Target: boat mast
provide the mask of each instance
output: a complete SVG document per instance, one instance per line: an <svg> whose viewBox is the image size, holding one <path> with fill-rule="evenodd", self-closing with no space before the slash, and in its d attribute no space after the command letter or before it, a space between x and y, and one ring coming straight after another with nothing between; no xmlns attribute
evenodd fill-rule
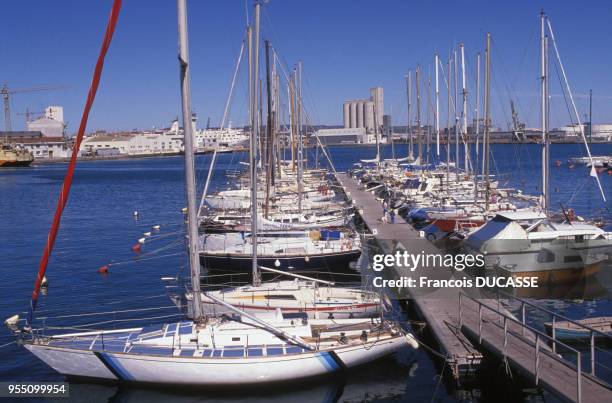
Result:
<svg viewBox="0 0 612 403"><path fill-rule="evenodd" d="M186 0L177 0L178 10L179 54L180 77L182 106L182 110L185 156L185 181L188 213L188 226L189 258L191 273L193 304L193 317L196 322L202 318L201 305L200 276L200 268L198 244L198 229L196 205L195 177L191 103L189 57L187 26L187 17Z"/></svg>
<svg viewBox="0 0 612 403"><path fill-rule="evenodd" d="M476 160L473 166L474 180L474 199L476 203L478 196L478 178L479 152L479 130L480 126L479 117L480 87L480 52L477 55L477 71L476 94L476 99L475 118L476 120L475 125L475 129L476 139L475 148Z"/></svg>
<svg viewBox="0 0 612 403"><path fill-rule="evenodd" d="M455 49L453 50L454 58L453 56L454 70L454 101L455 123L455 161L456 179L459 183L459 170L460 166L459 161L459 131L458 126L459 122L458 109L457 107L458 103L458 61L457 50Z"/></svg>
<svg viewBox="0 0 612 403"><path fill-rule="evenodd" d="M435 70L435 95L436 99L435 100L436 103L435 118L436 146L436 154L439 161L440 151L440 132L439 109L439 57L437 52L434 56Z"/></svg>
<svg viewBox="0 0 612 403"><path fill-rule="evenodd" d="M461 60L462 82L462 92L463 108L462 112L463 116L463 127L462 134L463 132L464 152L464 169L466 174L469 173L469 148L467 124L467 95L466 80L465 61L464 46L462 42L460 45Z"/></svg>
<svg viewBox="0 0 612 403"><path fill-rule="evenodd" d="M549 116L548 93L548 38L545 29L545 23L546 17L544 11L541 11L541 87L542 137L542 200L541 207L546 213L549 208L549 174L548 170L549 154L549 147L548 124Z"/></svg>
<svg viewBox="0 0 612 403"><path fill-rule="evenodd" d="M490 195L489 157L489 147L490 125L490 41L491 37L490 33L486 33L486 40L485 63L485 85L484 108L484 127L483 150L483 162L484 170L483 174L485 181L485 195L486 211L489 211Z"/></svg>
<svg viewBox="0 0 612 403"><path fill-rule="evenodd" d="M413 146L413 138L411 122L412 97L412 72L409 70L406 76L407 94L407 122L408 124L407 129L409 140L408 157L409 161L413 161L414 157Z"/></svg>
<svg viewBox="0 0 612 403"><path fill-rule="evenodd" d="M426 122L427 126L426 135L426 165L429 165L429 161L431 141L431 125L430 121L431 107L431 74L430 69L428 66L427 81L426 106Z"/></svg>
<svg viewBox="0 0 612 403"><path fill-rule="evenodd" d="M302 108L302 63L300 60L298 63L296 79L297 81L297 113L298 135L298 209L299 213L302 213L303 184L303 145Z"/></svg>
<svg viewBox="0 0 612 403"><path fill-rule="evenodd" d="M422 147L421 124L421 108L420 85L420 65L417 65L415 76L416 84L417 111L417 133L418 155L418 159L419 165L422 165Z"/></svg>
<svg viewBox="0 0 612 403"><path fill-rule="evenodd" d="M251 234L252 256L252 282L254 286L260 286L260 278L258 269L257 256L258 221L257 206L258 194L257 187L257 162L259 129L257 99L257 85L259 81L258 77L259 25L260 4L256 1L255 6L255 42L253 45L252 36L252 30L249 28L249 57L250 73L251 103L251 117L250 168L251 194Z"/></svg>
<svg viewBox="0 0 612 403"><path fill-rule="evenodd" d="M270 191L271 188L274 184L274 169L273 146L273 121L272 102L271 83L270 70L269 53L270 45L268 40L265 41L266 63L266 81L267 103L267 122L266 126L267 132L267 153L266 176L266 193L265 216L266 220L269 215Z"/></svg>
<svg viewBox="0 0 612 403"><path fill-rule="evenodd" d="M449 186L450 176L450 141L451 119L451 73L451 58L449 53L449 56L447 66L447 75L448 79L446 80L447 88L447 119L446 142L446 177L447 187Z"/></svg>

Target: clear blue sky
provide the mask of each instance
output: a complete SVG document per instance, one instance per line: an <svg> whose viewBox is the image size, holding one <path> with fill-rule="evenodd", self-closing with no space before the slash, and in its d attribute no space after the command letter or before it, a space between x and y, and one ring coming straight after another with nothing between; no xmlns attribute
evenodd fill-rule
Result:
<svg viewBox="0 0 612 403"><path fill-rule="evenodd" d="M454 44L465 43L470 72L475 72L475 54L484 48L484 33L489 30L493 36L493 120L503 127L510 118L508 92L514 93L521 118L531 126L539 126L538 107L538 12L544 6L553 25L563 59L582 114L588 110L587 89L594 88L594 123L612 122L612 54L609 43L612 36L612 2L606 1L433 1L312 0L292 1L270 0L262 19L262 38L269 38L290 67L298 60L304 61L305 102L316 123L342 124L342 100L367 97L369 88L377 85L385 87L385 112L394 114L394 123L406 124L404 75L419 62L426 73L436 50L446 57ZM63 105L71 134L76 129L110 7L111 1L64 0L60 1L22 0L2 3L3 22L0 26L0 80L15 88L43 85L67 85L66 90L15 95L11 103L15 130L23 127L23 116L15 115L28 107L35 112L50 104ZM88 130L106 129L110 130L166 126L180 111L177 68L176 1L125 0ZM188 4L192 69L193 103L202 127L209 116L214 124L220 120L231 76L245 26L245 0L214 1L190 0ZM564 124L569 121L555 71L551 65L552 125ZM231 119L241 124L246 118L244 77L239 81ZM470 79L470 105L474 105L473 74Z"/></svg>

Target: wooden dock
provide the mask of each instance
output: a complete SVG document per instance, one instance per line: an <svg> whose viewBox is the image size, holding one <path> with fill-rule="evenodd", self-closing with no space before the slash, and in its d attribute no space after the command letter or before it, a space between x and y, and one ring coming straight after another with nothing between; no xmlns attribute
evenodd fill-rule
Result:
<svg viewBox="0 0 612 403"><path fill-rule="evenodd" d="M463 290L459 288L441 288L437 290L424 290L417 288L406 288L408 298L413 302L417 312L427 323L430 331L438 344L440 353L446 357L446 365L451 368L454 379L459 383L473 375L484 354L491 354L506 362L517 372L565 400L588 402L612 401L612 392L609 385L596 377L589 375L551 350L545 335L520 322L496 300L485 297L473 288ZM348 199L352 201L362 219L376 239L383 253L392 254L399 250L405 250L411 253L440 253L436 247L422 238L419 232L398 216L395 223L383 223L380 219L383 213L382 204L373 194L360 187L359 182L345 173L337 173L337 179ZM459 277L456 270L427 270L427 278L447 278L451 276ZM415 276L405 269L394 268L394 277Z"/></svg>
<svg viewBox="0 0 612 403"><path fill-rule="evenodd" d="M420 294L417 289L411 291L409 296L403 296L414 302L414 307L421 318L427 322L432 335L439 346L440 353L446 356L446 365L451 369L454 379L460 382L471 377L480 363L482 355L462 333L459 327L459 312L457 302L459 298L459 289L446 289ZM360 189L357 181L344 173L340 173L336 176L347 196L354 204L364 222L377 239L384 253L394 253L398 248L411 251L411 245L418 243L419 252L424 248L426 253L438 253L439 251L433 244L426 242L412 226L398 216L394 224L381 222L382 212L382 204L370 192ZM403 273L401 269L397 269L394 274L398 277L403 276L410 276L410 273ZM438 272L441 278L448 278L448 272Z"/></svg>

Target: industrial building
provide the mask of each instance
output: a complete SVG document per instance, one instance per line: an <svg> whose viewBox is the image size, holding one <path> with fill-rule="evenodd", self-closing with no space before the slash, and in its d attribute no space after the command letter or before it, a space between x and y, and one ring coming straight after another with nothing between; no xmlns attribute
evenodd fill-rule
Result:
<svg viewBox="0 0 612 403"><path fill-rule="evenodd" d="M47 137L64 137L66 126L64 122L63 111L63 107L59 106L49 106L45 109L45 113L43 117L30 121L26 121L27 131L40 132Z"/></svg>
<svg viewBox="0 0 612 403"><path fill-rule="evenodd" d="M343 120L345 129L364 128L368 134L378 132L383 125L384 105L384 93L382 87L370 88L370 98L345 101L343 105Z"/></svg>
<svg viewBox="0 0 612 403"><path fill-rule="evenodd" d="M359 128L342 128L320 129L316 131L315 135L310 136L309 141L312 146L317 145L317 136L322 145L328 145L359 144L367 144L369 141L369 137L364 127Z"/></svg>

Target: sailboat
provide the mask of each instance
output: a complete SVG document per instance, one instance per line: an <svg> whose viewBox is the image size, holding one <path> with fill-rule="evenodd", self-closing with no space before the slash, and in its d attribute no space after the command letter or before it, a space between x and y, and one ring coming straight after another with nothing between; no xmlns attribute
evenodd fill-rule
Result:
<svg viewBox="0 0 612 403"><path fill-rule="evenodd" d="M500 269L503 273L518 277L527 276L538 276L541 281L555 282L570 281L595 274L599 269L600 263L607 259L612 250L612 234L590 224L573 221L565 211L566 219L563 223L553 222L549 216L549 152L550 145L548 129L549 98L548 93L548 36L546 32L547 17L542 11L541 18L542 130L542 192L539 209L525 209L498 213L495 217L465 239L464 245L468 250L485 255L485 265L489 268ZM487 69L490 49L487 45Z"/></svg>
<svg viewBox="0 0 612 403"><path fill-rule="evenodd" d="M190 122L191 112L186 0L178 0L179 56L183 119L185 130L185 181L187 201L189 257L191 273L191 290L194 297L194 320L115 330L104 330L63 334L47 335L31 326L40 284L37 280L26 327L18 334L25 348L58 372L69 377L91 378L119 382L163 385L230 386L292 381L329 374L363 364L391 353L407 345L418 347L415 339L394 322L380 319L311 319L301 314L283 314L280 310L264 315L251 315L211 295L207 297L231 310L233 315L207 316L201 313L200 266L198 261L197 238L198 227L195 194L194 148ZM99 79L106 50L110 44L122 1L115 0L91 91L75 145L77 149L84 133L88 114ZM67 194L63 191L50 235L52 241L55 237ZM63 187L69 191L77 153L73 153ZM37 279L41 279L46 270L46 260L51 252L53 241L47 244ZM253 248L253 266L257 265L257 249ZM255 19L259 19L259 3L256 3ZM257 227L257 220L253 220L252 225Z"/></svg>

